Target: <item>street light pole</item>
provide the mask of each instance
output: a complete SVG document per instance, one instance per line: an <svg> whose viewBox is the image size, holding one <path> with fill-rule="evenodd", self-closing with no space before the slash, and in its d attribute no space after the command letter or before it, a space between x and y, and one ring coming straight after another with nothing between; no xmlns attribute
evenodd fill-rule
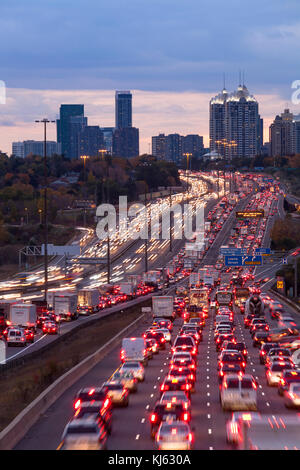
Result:
<svg viewBox="0 0 300 470"><path fill-rule="evenodd" d="M44 131L44 298L47 302L48 278L48 222L47 201L47 188L48 184L47 171L47 126L48 123L55 123L55 121L51 121L46 118L34 121L37 123L43 123Z"/></svg>
<svg viewBox="0 0 300 470"><path fill-rule="evenodd" d="M85 192L85 197L87 197L86 192L86 160L90 157L87 155L81 155L80 158L83 159L84 163L84 185L85 189L84 194ZM83 224L85 228L86 226L86 201L84 201L84 220Z"/></svg>

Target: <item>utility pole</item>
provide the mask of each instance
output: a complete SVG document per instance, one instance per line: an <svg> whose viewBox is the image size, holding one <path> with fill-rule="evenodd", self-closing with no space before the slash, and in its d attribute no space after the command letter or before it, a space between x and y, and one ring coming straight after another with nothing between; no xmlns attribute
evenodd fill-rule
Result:
<svg viewBox="0 0 300 470"><path fill-rule="evenodd" d="M170 186L169 195L169 203L170 211L169 215L170 219L170 238L169 251L172 252L172 213L171 209L172 205L172 199L171 188Z"/></svg>
<svg viewBox="0 0 300 470"><path fill-rule="evenodd" d="M145 202L144 200L145 208L145 218L146 236L144 245L145 259L145 272L149 271L148 270L148 211L147 206L146 189L146 185L145 188Z"/></svg>
<svg viewBox="0 0 300 470"><path fill-rule="evenodd" d="M110 250L110 239L109 230L109 226L108 224L107 241L107 280L109 285L110 283L111 269ZM107 167L107 204L109 204L109 184L108 180L109 174L109 163L108 159L106 159Z"/></svg>
<svg viewBox="0 0 300 470"><path fill-rule="evenodd" d="M294 296L296 300L298 296L297 286L298 288L297 283L297 276L298 278L297 271L297 263L298 265L297 260L298 262L297 257L295 257L294 264Z"/></svg>
<svg viewBox="0 0 300 470"><path fill-rule="evenodd" d="M47 301L48 281L48 222L47 201L47 188L48 184L47 171L47 124L50 123L55 123L55 121L51 121L46 118L34 121L37 123L43 123L44 131L44 300Z"/></svg>
<svg viewBox="0 0 300 470"><path fill-rule="evenodd" d="M86 160L90 157L87 155L81 155L80 158L83 159L84 163L84 184L85 188L84 195L85 193L85 198L87 198L86 185ZM86 200L84 203L84 221L83 223L85 228L86 226Z"/></svg>

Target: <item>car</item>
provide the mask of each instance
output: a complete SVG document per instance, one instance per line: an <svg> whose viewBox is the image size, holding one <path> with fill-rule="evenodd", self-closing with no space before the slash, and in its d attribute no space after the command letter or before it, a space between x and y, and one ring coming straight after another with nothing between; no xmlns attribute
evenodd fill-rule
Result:
<svg viewBox="0 0 300 470"><path fill-rule="evenodd" d="M174 403L170 402L166 403L162 403L159 401L158 403L157 401L153 410L150 415L150 433L152 438L154 438L162 421L166 420L168 418L173 420L177 420L189 423L191 418L189 411L184 408L183 403Z"/></svg>
<svg viewBox="0 0 300 470"><path fill-rule="evenodd" d="M180 367L171 366L168 373L169 378L185 377L189 382L191 384L191 388L190 391L193 392L194 390L196 375L194 371L190 370L190 368L185 366L178 366Z"/></svg>
<svg viewBox="0 0 300 470"><path fill-rule="evenodd" d="M119 382L108 382L103 385L107 388L107 395L111 401L114 407L116 406L120 406L127 407L129 403L129 391L124 385Z"/></svg>
<svg viewBox="0 0 300 470"><path fill-rule="evenodd" d="M231 342L235 340L235 336L231 333L223 333L219 335L216 340L216 351L219 351L221 348L224 341L229 341Z"/></svg>
<svg viewBox="0 0 300 470"><path fill-rule="evenodd" d="M266 343L270 341L270 337L268 331L264 331L258 330L253 335L252 339L253 343L252 343L254 347L260 346L261 344Z"/></svg>
<svg viewBox="0 0 300 470"><path fill-rule="evenodd" d="M157 343L159 349L165 349L166 347L166 342L165 337L163 333L155 330L153 330L153 331L145 333L144 336L145 339L154 339Z"/></svg>
<svg viewBox="0 0 300 470"><path fill-rule="evenodd" d="M189 399L190 399L191 389L192 389L192 385L187 377L183 376L176 377L170 378L172 377L167 376L164 380L160 387L160 390L161 396L164 392L169 391L184 391Z"/></svg>
<svg viewBox="0 0 300 470"><path fill-rule="evenodd" d="M226 365L226 363L220 367L218 374L218 377L219 383L222 383L223 379L225 378L226 374L236 374L241 376L244 374L244 370L243 369L239 363L232 364L228 363Z"/></svg>
<svg viewBox="0 0 300 470"><path fill-rule="evenodd" d="M232 351L233 352L228 351L224 351L221 356L218 362L218 371L225 363L229 363L232 364L237 363L241 365L243 369L244 370L246 366L246 361L245 361L243 356L240 352Z"/></svg>
<svg viewBox="0 0 300 470"><path fill-rule="evenodd" d="M295 382L300 383L300 370L287 370L282 373L282 376L278 384L278 394L282 396L284 392L284 391L288 390L289 386L292 382Z"/></svg>
<svg viewBox="0 0 300 470"><path fill-rule="evenodd" d="M127 361L122 364L122 365L119 370L122 374L125 371L129 371L133 373L134 377L136 377L140 382L144 381L145 377L145 370L143 366L140 362L136 361Z"/></svg>
<svg viewBox="0 0 300 470"><path fill-rule="evenodd" d="M284 398L284 403L287 409L288 408L299 408L300 406L300 383L298 382L291 382L288 389L283 392Z"/></svg>
<svg viewBox="0 0 300 470"><path fill-rule="evenodd" d="M43 333L52 334L57 334L58 332L58 328L56 323L48 321L47 321L43 323L42 330Z"/></svg>
<svg viewBox="0 0 300 470"><path fill-rule="evenodd" d="M265 364L268 352L276 347L279 347L277 343L271 342L266 342L268 343L261 344L259 355L260 361L261 364Z"/></svg>
<svg viewBox="0 0 300 470"><path fill-rule="evenodd" d="M187 336L183 335L181 336L177 336L177 337L172 348L172 353L182 351L190 352L194 357L197 353L197 349L196 344L194 340L191 336Z"/></svg>
<svg viewBox="0 0 300 470"><path fill-rule="evenodd" d="M121 371L119 370L114 373L112 377L109 381L111 383L120 383L131 392L133 393L137 391L138 381L138 380L135 376L135 374L131 371L125 371L127 370Z"/></svg>
<svg viewBox="0 0 300 470"><path fill-rule="evenodd" d="M73 405L75 410L79 408L83 402L92 401L101 401L105 402L108 398L109 400L108 393L108 387L104 385L101 386L103 387L88 387L80 389L76 394L73 401Z"/></svg>
<svg viewBox="0 0 300 470"><path fill-rule="evenodd" d="M189 358L187 357L178 357L178 355L175 355L174 358L171 359L170 363L170 367L174 366L177 367L187 367L196 374L196 364L194 360L193 360L191 356Z"/></svg>
<svg viewBox="0 0 300 470"><path fill-rule="evenodd" d="M164 335L166 342L169 343L171 342L171 334L169 329L167 328L160 328L156 331L161 332L164 334Z"/></svg>
<svg viewBox="0 0 300 470"><path fill-rule="evenodd" d="M159 351L157 342L153 339L147 339L145 340L146 344L147 354L148 359L150 359L154 356L153 355L158 353Z"/></svg>
<svg viewBox="0 0 300 470"><path fill-rule="evenodd" d="M105 402L101 401L92 401L82 402L75 412L73 419L80 419L92 416L99 421L104 421L106 427L109 434L111 433L112 425L112 403L108 398Z"/></svg>
<svg viewBox="0 0 300 470"><path fill-rule="evenodd" d="M161 422L156 435L156 443L159 450L167 451L176 450L191 450L193 445L193 435L190 428L189 424L183 421L178 421L170 419L165 421Z"/></svg>
<svg viewBox="0 0 300 470"><path fill-rule="evenodd" d="M234 350L239 351L243 356L245 360L246 361L247 361L248 353L245 343L240 341L232 342L231 341L227 343L226 348L223 349Z"/></svg>
<svg viewBox="0 0 300 470"><path fill-rule="evenodd" d="M26 346L27 344L27 339L24 328L9 328L7 332L6 338L7 346L13 346L11 345L20 346Z"/></svg>
<svg viewBox="0 0 300 470"><path fill-rule="evenodd" d="M226 439L227 443L235 445L239 444L241 427L243 423L255 421L261 419L261 414L258 412L233 412L230 419L226 423Z"/></svg>
<svg viewBox="0 0 300 470"><path fill-rule="evenodd" d="M191 402L184 391L167 391L162 394L160 401L162 403L166 403L170 402L175 403L183 403L184 408L187 410L191 411Z"/></svg>
<svg viewBox="0 0 300 470"><path fill-rule="evenodd" d="M104 422L100 423L98 419L92 418L84 418L80 419L71 420L65 427L62 437L62 443L61 450L105 450L106 448L108 433L106 426Z"/></svg>
<svg viewBox="0 0 300 470"><path fill-rule="evenodd" d="M235 374L227 374L222 383L220 391L220 400L223 411L230 410L232 411L237 410L243 411L244 410L248 410L257 411L257 383L252 375L246 374L242 376Z"/></svg>
<svg viewBox="0 0 300 470"><path fill-rule="evenodd" d="M266 373L267 386L278 386L282 377L284 371L286 370L290 370L295 369L295 366L282 361L281 362L277 361L271 364L269 368L267 368Z"/></svg>

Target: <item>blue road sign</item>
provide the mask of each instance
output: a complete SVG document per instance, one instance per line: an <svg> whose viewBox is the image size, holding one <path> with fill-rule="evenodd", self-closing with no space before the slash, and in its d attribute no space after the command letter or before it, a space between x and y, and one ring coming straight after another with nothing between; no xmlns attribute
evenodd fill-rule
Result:
<svg viewBox="0 0 300 470"><path fill-rule="evenodd" d="M225 266L258 266L263 264L261 255L249 256L245 256L241 255L237 256L233 256L225 255Z"/></svg>
<svg viewBox="0 0 300 470"><path fill-rule="evenodd" d="M269 248L256 248L255 250L255 254L271 254L271 249Z"/></svg>
<svg viewBox="0 0 300 470"><path fill-rule="evenodd" d="M243 256L225 256L225 266L242 266L243 264L242 265L243 260Z"/></svg>
<svg viewBox="0 0 300 470"><path fill-rule="evenodd" d="M242 254L246 255L247 253L247 249L231 248L221 248L220 251L221 254L224 255L244 255Z"/></svg>

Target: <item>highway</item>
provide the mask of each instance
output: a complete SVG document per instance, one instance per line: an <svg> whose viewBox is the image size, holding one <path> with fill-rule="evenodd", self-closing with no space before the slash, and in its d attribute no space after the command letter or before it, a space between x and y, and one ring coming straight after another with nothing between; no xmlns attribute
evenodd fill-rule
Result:
<svg viewBox="0 0 300 470"><path fill-rule="evenodd" d="M191 394L191 427L195 450L228 450L234 448L226 441L226 423L232 413L221 410L217 369L218 354L214 340L214 315L211 308L203 332L203 338L199 345L197 360L197 373L195 392ZM107 450L157 450L155 441L150 437L150 414L160 397L160 386L164 378L168 374L171 355L171 346L167 345L166 349L161 351L151 359L145 370L146 378L144 382L139 383L137 392L131 394L128 408L114 408L112 432L108 439ZM98 387L109 379L120 366L120 344L90 371L67 390L38 420L15 447L15 450L52 450L61 448L61 436L66 425L73 415L72 403L76 392L82 387ZM278 393L276 387L267 386L265 367L259 360L259 349L253 346L251 335L244 325L244 317L240 313L238 308L234 306L235 329L234 333L237 340L245 342L248 353L246 373L253 375L258 384L257 392L258 396L257 403L258 411L263 414L292 415L296 412L285 408L283 399ZM216 234L210 247L198 266L215 265L220 260L220 247L231 243L233 228L240 226L235 217L235 211L251 208L255 200L253 192L241 200L225 218L221 228ZM266 223L258 222L249 242L245 239L249 251L260 240L260 247L270 247L270 232L275 219L284 216L281 195L273 197L269 216ZM160 253L151 263L151 268L166 265L174 255L183 248L183 241L178 240L171 254L167 245L154 244L153 253ZM261 283L262 293L268 293L273 300L278 300L268 291L274 280L274 274L280 264L276 263L271 266L256 267L254 271L254 281L262 280L267 277L271 279ZM298 312L287 304L283 303L285 312L294 318L295 323L300 331L300 320ZM132 336L141 336L152 323L150 314L146 321L132 332ZM176 317L172 332L173 343L183 324L183 318ZM267 307L264 313L271 329L277 327L277 321L272 319ZM206 203L205 216L206 218L217 202L214 198ZM65 324L61 326L66 331L78 322L88 321L88 318L80 318L76 322ZM176 285L172 285L164 290L164 294L174 294ZM188 285L188 277L178 281L178 285ZM253 282L250 278L245 285L250 287ZM95 315L109 314L109 309ZM119 310L122 306L114 306L111 311ZM130 253L132 257L138 248L136 246ZM216 289L210 294L213 301ZM132 272L142 272L142 267ZM287 259L293 259L291 252ZM36 341L36 347L43 343ZM46 341L54 340L45 336ZM117 263L123 262L121 257ZM140 301L136 299L132 303ZM248 272L249 268L243 271Z"/></svg>
<svg viewBox="0 0 300 470"><path fill-rule="evenodd" d="M226 422L231 413L222 411L219 399L219 386L217 372L217 361L218 355L213 338L214 328L214 318L211 312L203 331L203 339L199 346L196 384L195 391L192 395L192 418L191 425L194 435L194 449L199 450L230 449L231 445L226 442ZM113 431L108 440L108 450L153 450L157 447L150 435L149 417L156 401L160 398L159 388L163 378L167 374L171 356L170 345L162 351L151 360L146 370L146 380L139 384L137 393L131 394L129 408L115 409L113 413ZM15 449L55 449L60 447L60 439L65 425L72 416L72 400L80 387L99 386L108 379L120 364L119 358L120 348L116 347L112 353L101 361L97 366L62 395L58 401L50 407L19 443ZM276 388L266 386L265 367L259 362L258 349L253 346L249 330L245 329L242 316L236 308L235 313L235 333L237 340L244 341L248 351L248 360L246 372L252 374L258 382L258 410L262 413L294 413L285 409L282 398L278 394ZM208 264L208 260L217 260L220 246L227 242L235 218L231 215L217 237L201 264ZM270 217L263 239L262 246L268 246L270 230L273 218ZM172 334L173 342L183 323L182 318L176 318ZM300 322L296 312L289 306L285 304L286 311L295 318L295 322L300 326ZM148 323L137 328L133 335L140 336L151 323L150 317ZM278 323L266 312L266 317L272 327ZM265 273L262 269L262 273L256 273L255 280L264 279ZM261 288L264 293L268 291L268 283ZM244 207L250 198L242 203ZM185 284L187 279L180 283Z"/></svg>

